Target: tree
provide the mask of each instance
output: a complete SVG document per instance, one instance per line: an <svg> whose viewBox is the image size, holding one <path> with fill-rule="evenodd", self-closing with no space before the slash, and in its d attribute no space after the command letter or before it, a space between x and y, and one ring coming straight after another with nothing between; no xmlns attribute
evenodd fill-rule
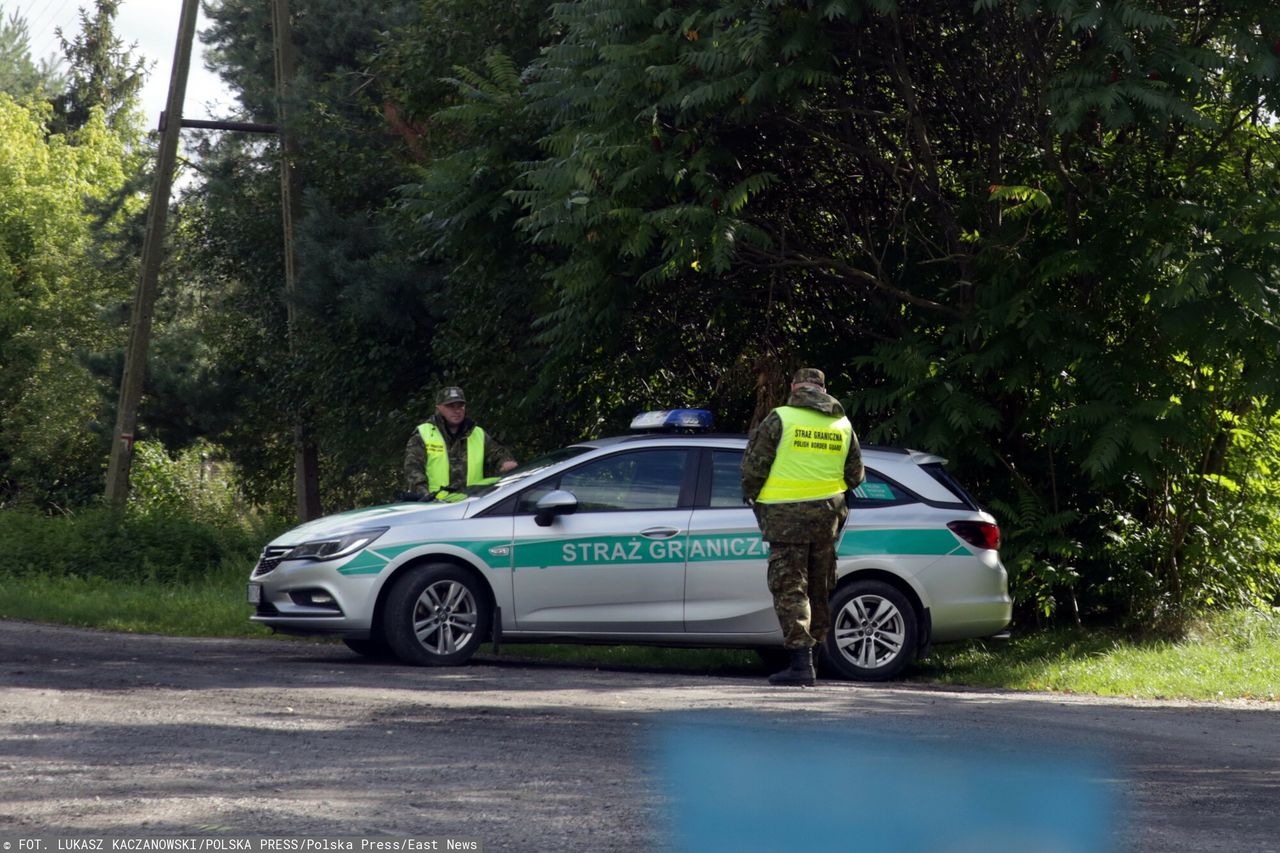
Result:
<svg viewBox="0 0 1280 853"><path fill-rule="evenodd" d="M54 99L53 132L64 133L78 129L87 123L95 106L103 111L108 127L114 130L130 130L138 124L138 98L148 70L144 59L133 54L134 47L128 45L115 33L114 24L121 0L94 0L93 12L80 8L80 28L73 38L68 39L63 30L58 29L57 34L69 65L67 90Z"/></svg>
<svg viewBox="0 0 1280 853"><path fill-rule="evenodd" d="M867 438L939 452L999 513L1023 616L1068 611L1143 621L1225 602L1268 602L1280 592L1280 504L1265 475L1277 451L1267 432L1278 411L1277 89L1280 12L1262 0L1232 0L1209 9L1172 3L835 0L583 0L555 5L545 22L534 5L443 0L341 6L315 0L299 8L296 32L303 67L294 108L307 190L299 347L284 359L266 204L246 223L237 193L265 199L274 180L270 146L224 147L210 165L246 184L206 186L194 239L209 290L240 302L211 362L261 378L246 393L263 418L233 426L265 448L286 446L268 414L304 400L319 411L332 495L372 494L439 379L480 383L501 405L486 422L530 445L547 443L546 422L569 434L619 428L639 407L701 403L717 408L724 428L746 428L780 398L788 371L802 362L822 364ZM271 115L265 11L231 0L216 7L215 44L255 115ZM1247 520L1253 536L1224 535Z"/></svg>
<svg viewBox="0 0 1280 853"><path fill-rule="evenodd" d="M165 336L199 335L210 351L208 380L173 386L141 416L152 423L158 410L203 412L203 402L188 391L221 387L220 408L233 418L208 419L261 496L280 497L281 453L290 443L289 411L304 406L315 413L312 425L322 453L322 495L326 506L345 506L357 500L385 499L395 493L405 438L431 407L433 388L455 368L438 356L440 319L459 308L455 294L444 293L446 268L420 252L402 226L396 187L410 179L433 142L421 121L453 91L431 77L451 73L450 59L469 61L484 55L487 36L450 27L455 20L527 41L525 29L500 25L497 11L513 4L375 2L355 5L318 1L293 4L293 36L299 69L290 111L303 154L297 168L305 190L302 221L295 223L300 261L293 354L287 353L279 256L280 248L276 146L227 137L214 141L202 166L207 180L183 199L181 250L193 263L182 288L199 292L200 320L170 315L156 348L166 347ZM222 73L255 119L275 120L269 20L262 4L228 0L209 9L213 23L206 35Z"/></svg>
<svg viewBox="0 0 1280 853"><path fill-rule="evenodd" d="M56 58L49 57L36 61L31 56L29 26L25 18L15 12L4 18L0 6L0 91L8 94L16 100L22 100L29 97L44 98L60 91L64 83L58 71Z"/></svg>
<svg viewBox="0 0 1280 853"><path fill-rule="evenodd" d="M718 384L757 395L756 417L774 401L785 368L809 360L827 365L874 438L942 452L998 506L1009 527L1021 599L1045 612L1081 593L1091 608L1144 618L1226 599L1255 602L1276 594L1275 505L1251 504L1272 526L1240 551L1209 540L1241 500L1226 493L1229 469L1256 481L1251 457L1232 438L1242 417L1267 421L1277 404L1275 134L1277 11L1267 3L1237 2L1208 14L1139 4L874 3L631 2L588 0L555 7L556 42L526 70L526 107L543 116L542 156L524 165L508 196L522 207L527 238L551 261L549 297L536 321L558 386L581 382L590 414L609 421L645 387L712 400ZM1233 583L1203 584L1226 564L1256 566ZM420 223L443 208L440 192L421 192Z"/></svg>
<svg viewBox="0 0 1280 853"><path fill-rule="evenodd" d="M124 300L128 281L98 261L99 224L90 209L126 183L126 169L135 162L127 152L127 141L107 128L101 108L93 110L86 124L69 137L48 134L48 105L22 105L0 93L0 145L7 154L0 161L0 335L0 405L6 413L0 428L0 504L20 501L37 506L73 506L100 492L101 462L105 457L110 428L101 394L107 390L87 366L87 355L118 344L119 328L103 310ZM119 215L102 227L119 227Z"/></svg>

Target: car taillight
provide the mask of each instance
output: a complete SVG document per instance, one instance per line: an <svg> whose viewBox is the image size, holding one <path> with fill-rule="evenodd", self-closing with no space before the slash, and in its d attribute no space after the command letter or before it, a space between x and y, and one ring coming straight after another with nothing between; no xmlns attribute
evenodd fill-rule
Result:
<svg viewBox="0 0 1280 853"><path fill-rule="evenodd" d="M952 521L947 524L948 528L966 543L980 549L998 549L1000 542L1000 531L996 524L983 521Z"/></svg>

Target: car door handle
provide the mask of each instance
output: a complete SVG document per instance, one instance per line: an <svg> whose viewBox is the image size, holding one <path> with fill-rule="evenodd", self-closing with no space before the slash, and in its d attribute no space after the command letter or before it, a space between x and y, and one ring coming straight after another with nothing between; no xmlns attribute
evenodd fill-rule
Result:
<svg viewBox="0 0 1280 853"><path fill-rule="evenodd" d="M640 535L653 539L666 539L674 536L682 532L678 529L669 527L655 527L640 531Z"/></svg>

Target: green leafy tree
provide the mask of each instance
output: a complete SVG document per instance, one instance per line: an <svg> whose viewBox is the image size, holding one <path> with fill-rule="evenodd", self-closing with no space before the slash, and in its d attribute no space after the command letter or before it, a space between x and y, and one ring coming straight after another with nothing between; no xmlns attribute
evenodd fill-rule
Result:
<svg viewBox="0 0 1280 853"><path fill-rule="evenodd" d="M118 344L119 328L103 310L122 301L128 284L112 271L96 264L100 225L90 209L124 185L130 158L126 141L107 127L100 108L72 137L48 134L48 106L21 105L0 93L0 145L7 154L0 161L0 341L0 405L6 413L0 425L0 502L23 501L37 506L78 504L100 491L101 465L106 453L107 424L102 395L107 390L87 366L87 354Z"/></svg>
<svg viewBox="0 0 1280 853"><path fill-rule="evenodd" d="M809 359L827 365L875 438L944 452L1007 521L1021 600L1047 613L1082 594L1094 612L1175 615L1206 602L1202 582L1223 561L1256 567L1231 588L1237 601L1275 595L1274 546L1210 542L1224 467L1250 468L1249 453L1230 440L1232 420L1275 407L1275 187L1276 11L1266 3L1239 2L1207 14L1140 4L875 3L640 3L586 0L554 7L557 39L524 73L529 109L542 118L541 157L525 166L508 197L522 207L527 238L551 260L550 289L535 323L550 357L541 382L579 389L588 420L612 421L654 387L671 400L757 393L753 417L775 402L786 368ZM419 222L435 224L427 210L448 211L438 191L423 191ZM1142 538L1150 548L1120 559L1108 543ZM471 81L461 91L479 108L483 88ZM490 167L484 137L468 154Z"/></svg>
<svg viewBox="0 0 1280 853"><path fill-rule="evenodd" d="M1280 12L1263 0L1236 0L1207 9L1171 3L836 0L583 0L555 5L544 22L536 6L442 1L335 8L320 2L299 6L295 33L302 69L293 107L307 192L296 348L286 357L270 204L244 210L272 193L271 148L225 141L209 167L242 183L205 185L190 235L207 292L237 303L209 363L255 380L240 399L242 448L265 447L261 473L286 450L289 406L311 405L330 464L329 495L372 494L439 380L481 381L499 431L538 444L549 421L571 434L620 427L638 407L702 403L717 409L726 428L746 428L778 401L791 367L822 364L867 438L937 451L997 511L1024 616L1178 617L1196 607L1275 599L1278 499L1268 488L1277 400L1277 89ZM231 0L215 7L214 45L253 114L271 117L269 33L263 9ZM1250 536L1224 533L1247 522Z"/></svg>

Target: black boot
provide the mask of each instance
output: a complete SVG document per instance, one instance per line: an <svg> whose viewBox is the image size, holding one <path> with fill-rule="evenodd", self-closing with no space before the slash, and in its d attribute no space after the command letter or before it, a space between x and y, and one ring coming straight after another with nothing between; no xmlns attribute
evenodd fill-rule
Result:
<svg viewBox="0 0 1280 853"><path fill-rule="evenodd" d="M789 667L770 676L768 680L770 684L782 686L814 686L816 682L816 676L811 648L805 648L791 651L791 661Z"/></svg>

